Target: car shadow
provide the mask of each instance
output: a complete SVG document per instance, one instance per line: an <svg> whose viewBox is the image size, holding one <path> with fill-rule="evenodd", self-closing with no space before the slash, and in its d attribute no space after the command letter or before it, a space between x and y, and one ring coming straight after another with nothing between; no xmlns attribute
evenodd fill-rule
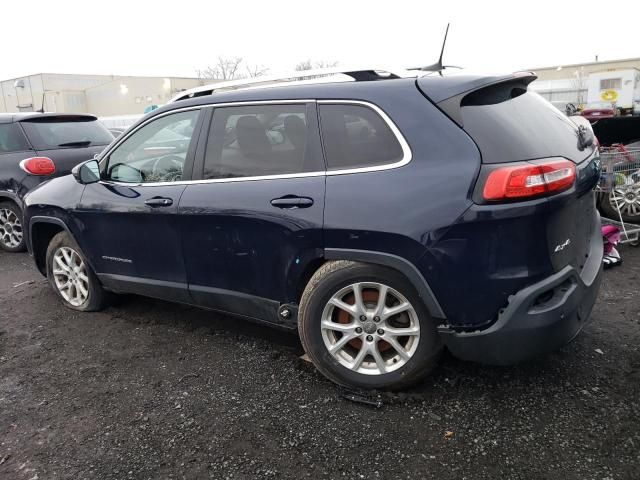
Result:
<svg viewBox="0 0 640 480"><path fill-rule="evenodd" d="M112 305L106 312L111 315L122 319L128 322L143 324L158 324L181 328L186 331L197 331L203 334L210 334L226 332L232 335L264 340L286 348L296 354L303 355L303 350L295 330L288 331L242 317L188 305L171 302L129 294L122 294L114 297Z"/></svg>
<svg viewBox="0 0 640 480"><path fill-rule="evenodd" d="M521 390L539 390L563 388L573 382L576 369L585 369L582 358L586 355L587 348L582 337L558 351L518 365L507 367L496 367L458 360L446 350L432 373L419 384L400 392L358 392L367 404L366 399L376 398L386 404L413 402L440 401L445 397L468 396L489 397L493 400L511 397ZM310 363L299 360L304 353L296 331L289 332L218 312L134 295L120 295L106 313L130 323L165 325L202 335L223 333L241 339L260 340L273 344L275 348L283 350L306 371L340 395L354 392L332 384L318 373Z"/></svg>

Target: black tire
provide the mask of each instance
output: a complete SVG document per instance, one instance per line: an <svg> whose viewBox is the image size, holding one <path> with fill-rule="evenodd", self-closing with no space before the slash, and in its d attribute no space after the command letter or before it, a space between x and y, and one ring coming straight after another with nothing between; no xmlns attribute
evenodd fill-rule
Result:
<svg viewBox="0 0 640 480"><path fill-rule="evenodd" d="M5 229L0 230L0 249L14 253L26 251L26 246L22 228L23 228L23 214L20 208L14 203L9 201L0 202L0 210L11 211L20 225L20 242L16 245L9 246L8 242L3 234ZM12 231L14 226L12 221Z"/></svg>
<svg viewBox="0 0 640 480"><path fill-rule="evenodd" d="M412 284L401 274L395 270L375 265L340 260L327 262L312 276L303 293L300 304L298 326L302 345L311 360L321 373L337 384L350 388L369 389L398 390L419 382L433 370L437 363L443 348L441 340L437 332L436 325ZM398 292L407 299L415 311L420 330L420 337L413 355L399 368L388 373L366 374L354 371L341 364L328 350L324 342L320 325L324 309L331 297L342 289L357 282L374 282L383 284Z"/></svg>
<svg viewBox="0 0 640 480"><path fill-rule="evenodd" d="M88 312L101 310L108 305L108 292L105 291L87 261L86 257L70 234L66 232L61 232L53 237L47 249L46 256L46 268L48 281L53 289L66 307L75 310ZM54 256L62 247L73 250L79 256L83 263L88 281L88 294L83 303L76 305L69 302L63 295L57 285L54 276Z"/></svg>

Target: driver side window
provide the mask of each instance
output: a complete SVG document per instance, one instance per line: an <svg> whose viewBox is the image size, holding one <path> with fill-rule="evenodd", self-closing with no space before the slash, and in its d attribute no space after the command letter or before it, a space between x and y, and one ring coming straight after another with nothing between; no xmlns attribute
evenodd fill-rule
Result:
<svg viewBox="0 0 640 480"><path fill-rule="evenodd" d="M145 125L130 136L111 153L108 160L107 179L118 182L133 183L172 182L182 180L183 170L189 147L197 122L201 110L191 110L164 116Z"/></svg>

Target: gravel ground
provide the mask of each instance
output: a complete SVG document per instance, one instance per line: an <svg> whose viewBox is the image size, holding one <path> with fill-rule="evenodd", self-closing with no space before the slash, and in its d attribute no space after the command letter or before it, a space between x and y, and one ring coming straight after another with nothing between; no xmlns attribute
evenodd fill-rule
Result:
<svg viewBox="0 0 640 480"><path fill-rule="evenodd" d="M101 313L79 314L63 308L25 254L0 254L0 478L21 479L305 478L572 479L640 479L640 295L640 249L622 248L625 264L606 275L592 322L576 340L561 351L535 362L511 368L492 368L458 361L446 355L433 377L411 391L368 398L382 402L380 407L354 402L299 357L301 350L297 337L200 310L132 296Z"/></svg>

